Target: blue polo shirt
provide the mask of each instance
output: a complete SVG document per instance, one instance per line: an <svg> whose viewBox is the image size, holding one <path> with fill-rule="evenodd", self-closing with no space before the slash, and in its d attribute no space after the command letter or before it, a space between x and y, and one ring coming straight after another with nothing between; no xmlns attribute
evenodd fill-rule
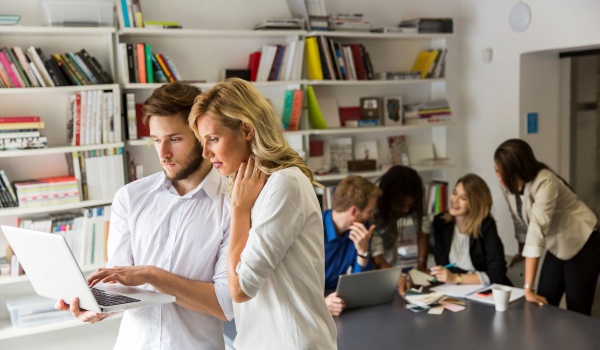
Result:
<svg viewBox="0 0 600 350"><path fill-rule="evenodd" d="M342 236L337 236L332 217L332 210L327 210L322 212L324 228L325 265L325 290L334 290L337 286L339 276L347 273L349 267L352 267L351 273L355 273L372 270L372 265L370 259L365 267L361 267L357 261L357 252L355 248L354 243L349 237L349 230L345 232ZM369 227L368 222L365 226Z"/></svg>

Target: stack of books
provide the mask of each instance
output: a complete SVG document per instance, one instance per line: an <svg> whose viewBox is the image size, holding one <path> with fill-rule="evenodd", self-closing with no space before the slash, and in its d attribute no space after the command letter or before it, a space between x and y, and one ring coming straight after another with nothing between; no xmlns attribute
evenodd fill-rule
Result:
<svg viewBox="0 0 600 350"><path fill-rule="evenodd" d="M451 120L451 110L447 100L436 100L432 101L428 101L419 103L404 105L404 122L406 125L425 124L429 123L446 122Z"/></svg>
<svg viewBox="0 0 600 350"><path fill-rule="evenodd" d="M444 181L435 181L427 185L426 184L427 190L426 194L427 196L427 214L434 215L446 211L448 199L447 198L447 193L448 183Z"/></svg>
<svg viewBox="0 0 600 350"><path fill-rule="evenodd" d="M119 116L115 116L114 111L115 97L112 91L93 90L77 92L70 96L70 117L68 127L68 137L71 145L75 146L108 143L117 142L121 142L121 124Z"/></svg>
<svg viewBox="0 0 600 350"><path fill-rule="evenodd" d="M363 14L348 14L342 13L337 15L329 17L329 29L333 31L370 31L372 27L371 23L363 19Z"/></svg>
<svg viewBox="0 0 600 350"><path fill-rule="evenodd" d="M399 27L406 28L416 28L419 33L453 33L453 18L416 18L409 20L403 20L399 25Z"/></svg>
<svg viewBox="0 0 600 350"><path fill-rule="evenodd" d="M70 176L65 176L63 177L53 177L21 182L15 182L14 184L20 208L32 208L53 205L57 205L81 201L76 177Z"/></svg>
<svg viewBox="0 0 600 350"><path fill-rule="evenodd" d="M83 49L78 52L57 53L47 57L41 48L31 47L24 51L20 47L15 46L11 48L4 47L0 52L0 87L7 88L38 87L47 87L77 85L108 84L112 84L112 77L105 71L96 58Z"/></svg>
<svg viewBox="0 0 600 350"><path fill-rule="evenodd" d="M45 126L44 122L40 120L40 116L9 116L5 117L0 117L0 150L19 150L26 149L47 148L47 138L40 135L40 130L44 128Z"/></svg>
<svg viewBox="0 0 600 350"><path fill-rule="evenodd" d="M260 23L255 26L254 30L302 30L304 27L304 20L299 18L266 18Z"/></svg>

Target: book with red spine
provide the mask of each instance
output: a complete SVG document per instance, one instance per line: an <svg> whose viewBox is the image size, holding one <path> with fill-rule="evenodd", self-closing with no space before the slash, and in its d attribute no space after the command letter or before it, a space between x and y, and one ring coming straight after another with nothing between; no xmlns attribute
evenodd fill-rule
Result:
<svg viewBox="0 0 600 350"><path fill-rule="evenodd" d="M12 123L31 122L39 122L41 117L37 116L8 116L6 117L0 117L0 123Z"/></svg>
<svg viewBox="0 0 600 350"><path fill-rule="evenodd" d="M249 55L249 61L248 68L250 71L250 81L256 81L260 59L261 57L261 51L257 51L252 53Z"/></svg>

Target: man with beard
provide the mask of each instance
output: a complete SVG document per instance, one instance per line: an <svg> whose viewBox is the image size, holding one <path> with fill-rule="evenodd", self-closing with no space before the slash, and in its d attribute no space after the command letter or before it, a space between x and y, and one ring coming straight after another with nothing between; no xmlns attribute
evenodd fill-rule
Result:
<svg viewBox="0 0 600 350"><path fill-rule="evenodd" d="M116 193L112 206L108 244L108 268L98 270L87 279L91 285L100 282L116 282L176 296L176 303L126 311L123 317L115 349L224 349L223 321L232 319L233 314L226 273L226 254L229 242L229 209L227 180L207 161L203 161L201 145L188 125L187 118L195 99L201 92L197 87L181 83L169 83L159 88L143 103L144 123L148 124L163 171L138 180L123 187ZM79 309L77 297L71 301L70 311L83 322L93 323L109 316ZM66 310L70 307L61 300L57 302L57 309Z"/></svg>

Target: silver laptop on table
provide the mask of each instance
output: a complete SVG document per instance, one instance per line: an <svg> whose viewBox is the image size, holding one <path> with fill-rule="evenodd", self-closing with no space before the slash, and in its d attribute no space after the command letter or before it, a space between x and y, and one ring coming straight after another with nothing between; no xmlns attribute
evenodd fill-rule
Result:
<svg viewBox="0 0 600 350"><path fill-rule="evenodd" d="M119 284L105 284L89 287L85 278L64 238L60 235L41 232L2 225L2 230L38 295L56 300L61 299L68 303L75 297L79 298L80 308L96 312L113 312L154 305L170 303L175 301L176 297L168 295L136 288L123 286Z"/></svg>
<svg viewBox="0 0 600 350"><path fill-rule="evenodd" d="M390 303L393 299L396 292L398 279L399 279L402 267L392 267L392 268L376 270L358 273L341 275L338 280L337 295L345 301L346 309L362 307L386 303Z"/></svg>

